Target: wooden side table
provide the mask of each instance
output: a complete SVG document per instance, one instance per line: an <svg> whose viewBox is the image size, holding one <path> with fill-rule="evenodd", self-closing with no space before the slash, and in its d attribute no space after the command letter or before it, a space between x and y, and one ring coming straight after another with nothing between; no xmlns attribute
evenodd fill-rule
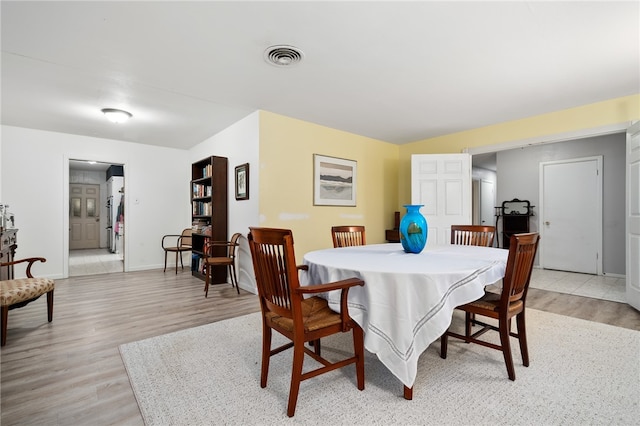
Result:
<svg viewBox="0 0 640 426"><path fill-rule="evenodd" d="M1 231L0 232L0 262L4 263L13 261L15 257L15 253L17 248L17 229L6 229ZM13 266L8 266L0 269L0 280L9 280L14 278Z"/></svg>

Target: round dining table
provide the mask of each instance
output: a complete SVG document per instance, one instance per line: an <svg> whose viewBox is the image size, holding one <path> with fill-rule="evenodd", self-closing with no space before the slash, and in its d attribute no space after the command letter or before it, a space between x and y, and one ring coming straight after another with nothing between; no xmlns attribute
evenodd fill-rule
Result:
<svg viewBox="0 0 640 426"><path fill-rule="evenodd" d="M303 263L308 266L308 272L301 275L301 285L332 282L352 277L363 279L365 286L350 288L348 300L349 315L364 329L366 350L374 354L404 385L404 397L411 400L420 354L446 331L451 322L454 309L458 306L478 299L484 295L485 287L502 279L505 272L508 250L485 247L457 245L428 246L420 253L405 253L400 243L386 243L319 250L310 252L304 255ZM339 312L340 306L339 292L332 292L324 295L332 309Z"/></svg>

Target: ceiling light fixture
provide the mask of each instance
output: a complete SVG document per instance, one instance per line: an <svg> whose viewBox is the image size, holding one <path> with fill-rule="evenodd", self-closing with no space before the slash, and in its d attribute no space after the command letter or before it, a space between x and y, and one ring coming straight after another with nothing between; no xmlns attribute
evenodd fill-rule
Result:
<svg viewBox="0 0 640 426"><path fill-rule="evenodd" d="M132 114L126 111L118 109L110 108L105 108L101 110L104 113L108 120L114 123L125 123L128 119L132 117Z"/></svg>
<svg viewBox="0 0 640 426"><path fill-rule="evenodd" d="M275 45L267 48L264 52L264 58L266 62L272 65L280 67L286 67L294 65L301 61L305 54L297 47L286 45Z"/></svg>

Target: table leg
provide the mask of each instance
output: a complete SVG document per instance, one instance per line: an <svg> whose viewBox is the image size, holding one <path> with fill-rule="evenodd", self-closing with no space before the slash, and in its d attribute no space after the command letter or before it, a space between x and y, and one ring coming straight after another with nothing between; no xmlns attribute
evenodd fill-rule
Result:
<svg viewBox="0 0 640 426"><path fill-rule="evenodd" d="M412 400L413 392L413 387L410 388L405 385L404 388L404 398L407 400Z"/></svg>

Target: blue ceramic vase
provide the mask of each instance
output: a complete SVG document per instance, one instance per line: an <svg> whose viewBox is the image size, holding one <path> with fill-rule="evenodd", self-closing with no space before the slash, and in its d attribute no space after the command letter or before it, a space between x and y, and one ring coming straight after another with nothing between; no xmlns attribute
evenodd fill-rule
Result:
<svg viewBox="0 0 640 426"><path fill-rule="evenodd" d="M425 217L420 212L420 208L424 205L403 205L407 210L406 214L401 219L399 228L401 243L405 252L410 253L420 253L425 246L427 241L428 227Z"/></svg>

